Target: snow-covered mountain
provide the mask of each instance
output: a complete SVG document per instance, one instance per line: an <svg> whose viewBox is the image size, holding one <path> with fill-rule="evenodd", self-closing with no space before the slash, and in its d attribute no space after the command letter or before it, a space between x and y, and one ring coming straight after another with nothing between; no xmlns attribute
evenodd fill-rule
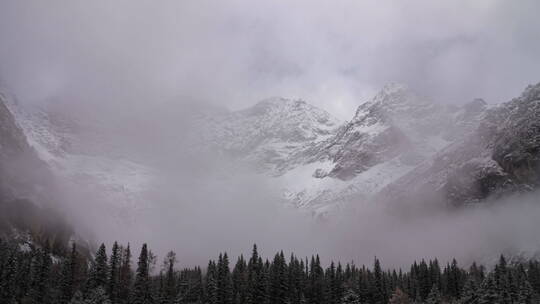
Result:
<svg viewBox="0 0 540 304"><path fill-rule="evenodd" d="M386 199L403 201L417 198L419 193L428 193L428 197L440 197L444 202L456 205L479 201L492 196L498 196L519 191L535 190L540 184L540 84L526 88L521 96L508 102L484 111L478 110L485 107L477 101L465 107L466 110L482 113L480 120L473 120L477 126L472 131L457 139L434 156L422 162L413 170L387 187L384 192Z"/></svg>
<svg viewBox="0 0 540 304"><path fill-rule="evenodd" d="M284 199L297 207L318 215L330 213L347 205L359 205L375 200L417 195L426 191L435 192L451 202L473 201L505 189L535 188L538 184L538 95L540 85L528 88L522 96L502 105L490 109L483 100L477 99L460 106L443 105L429 99L400 84L389 84L370 100L360 105L349 122L341 122L328 113L301 100L271 98L239 111L212 110L208 107L197 106L195 112L186 114L157 108L151 113L144 113L147 123L131 119L144 128L136 137L151 137L153 143L163 142L158 151L150 146L149 151L165 157L192 157L204 150L238 163L254 165L260 174L267 177ZM40 157L58 174L97 193L104 193L108 200L126 210L151 207L143 198L144 192L151 190L153 181L160 176L159 164L130 152L138 147L128 149L95 125L82 123L64 113L7 102L16 122ZM219 176L235 173L229 168Z"/></svg>
<svg viewBox="0 0 540 304"><path fill-rule="evenodd" d="M298 206L310 209L316 214L324 214L352 200L358 203L370 201L385 187L414 170L417 166L449 145L457 138L474 130L480 119L486 106L482 100L476 100L461 107L450 107L438 104L400 84L391 84L386 86L371 100L359 106L351 121L343 124L335 134L326 140L296 156L292 159L297 165L281 176L288 199Z"/></svg>
<svg viewBox="0 0 540 304"><path fill-rule="evenodd" d="M241 159L251 162L261 169L270 171L273 175L278 175L285 170L291 156L305 151L316 146L334 135L339 126L340 122L325 111L315 107L302 100L294 100L276 97L264 100L246 109L212 117L206 123L205 136L207 140L206 144L210 145L237 159Z"/></svg>
<svg viewBox="0 0 540 304"><path fill-rule="evenodd" d="M46 162L41 159L29 143L28 139L9 107L11 96L0 92L0 237L16 235L20 233L31 235L37 240L54 240L55 245L64 244L72 237L72 228L58 211L59 201L56 180L54 175L48 167Z"/></svg>
<svg viewBox="0 0 540 304"><path fill-rule="evenodd" d="M101 138L103 134L96 133L94 129L82 129L85 127L71 117L36 106L24 106L12 100L7 103L16 120L17 125L22 129L30 146L35 150L40 158L47 163L50 170L64 181L69 183L76 187L81 187L95 195L97 199L108 201L113 205L112 211L121 214L133 209L142 207L144 203L140 194L148 189L153 174L150 167L132 160L130 156L122 157L114 153L107 153L112 149L107 145L109 141Z"/></svg>

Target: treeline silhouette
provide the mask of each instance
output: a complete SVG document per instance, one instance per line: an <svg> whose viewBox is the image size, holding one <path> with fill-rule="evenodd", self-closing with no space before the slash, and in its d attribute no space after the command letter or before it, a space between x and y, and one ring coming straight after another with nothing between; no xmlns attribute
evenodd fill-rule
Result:
<svg viewBox="0 0 540 304"><path fill-rule="evenodd" d="M218 260L211 260L204 270L200 267L180 269L174 268L177 262L175 252L168 252L161 266L146 244L142 246L136 263L132 263L132 253L129 245L122 246L115 242L109 254L103 243L92 258L85 257L74 243L63 255L51 255L49 241L42 246L10 240L0 240L0 303L71 304L166 304L179 303L236 304L298 304L302 303L325 304L358 303L455 303L472 304L515 303L540 303L540 263L535 260L508 263L502 254L495 268L489 271L475 263L466 269L459 266L455 260L443 266L436 260L414 262L407 270L383 268L376 257L371 267L331 262L326 268L322 266L318 255L307 258L300 258L292 254L287 258L281 251L270 260L261 257L255 245L249 257L240 256L231 268L227 253L219 254Z"/></svg>

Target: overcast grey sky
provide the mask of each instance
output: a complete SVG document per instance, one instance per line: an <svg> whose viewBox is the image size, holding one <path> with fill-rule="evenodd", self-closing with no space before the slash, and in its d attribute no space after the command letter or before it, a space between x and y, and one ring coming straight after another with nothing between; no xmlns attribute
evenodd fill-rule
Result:
<svg viewBox="0 0 540 304"><path fill-rule="evenodd" d="M65 100L72 102L154 102L179 96L192 96L234 108L244 107L260 99L275 95L303 98L344 119L349 119L355 107L389 81L404 82L428 95L445 102L459 102L482 96L490 102L501 102L519 94L526 84L540 82L540 1L347 1L243 1L117 0L113 1L33 0L1 0L0 5L0 80L24 101Z"/></svg>

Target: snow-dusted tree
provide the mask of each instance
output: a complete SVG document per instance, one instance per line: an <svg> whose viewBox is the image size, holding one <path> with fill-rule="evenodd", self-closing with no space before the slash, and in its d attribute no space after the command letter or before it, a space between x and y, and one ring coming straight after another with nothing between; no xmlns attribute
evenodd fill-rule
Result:
<svg viewBox="0 0 540 304"><path fill-rule="evenodd" d="M496 285L495 280L493 275L489 275L484 281L479 292L479 298L477 304L498 304L503 303L502 298Z"/></svg>
<svg viewBox="0 0 540 304"><path fill-rule="evenodd" d="M389 304L409 304L412 302L411 301L408 295L399 288L396 288L389 301Z"/></svg>
<svg viewBox="0 0 540 304"><path fill-rule="evenodd" d="M35 254L32 267L32 281L31 288L29 294L31 303L40 304L44 304L49 303L50 293L50 280L49 282L52 261L50 251L49 242L45 240L45 244L42 249L38 249Z"/></svg>
<svg viewBox="0 0 540 304"><path fill-rule="evenodd" d="M89 292L87 297L84 303L87 304L111 304L110 300L105 291L103 287L100 286L90 291Z"/></svg>
<svg viewBox="0 0 540 304"><path fill-rule="evenodd" d="M441 304L442 302L442 300L440 292L437 286L438 285L433 285L429 294L426 300L426 304Z"/></svg>
<svg viewBox="0 0 540 304"><path fill-rule="evenodd" d="M167 301L172 302L177 294L176 281L176 276L174 268L176 261L176 252L170 251L166 256L164 262L164 267L166 271L164 286L164 297Z"/></svg>
<svg viewBox="0 0 540 304"><path fill-rule="evenodd" d="M120 249L118 243L114 242L111 255L109 262L109 273L108 280L107 293L109 296L112 304L117 304L118 295L119 275L119 270L121 262Z"/></svg>
<svg viewBox="0 0 540 304"><path fill-rule="evenodd" d="M94 260L91 266L89 276L86 287L89 292L101 286L104 290L107 288L107 282L109 274L108 272L107 257L106 248L104 244L102 243L97 252Z"/></svg>
<svg viewBox="0 0 540 304"><path fill-rule="evenodd" d="M74 294L76 285L76 278L79 266L78 261L78 255L77 248L75 243L73 243L70 254L63 262L61 266L60 289L60 299L61 303L68 303L72 298Z"/></svg>
<svg viewBox="0 0 540 304"><path fill-rule="evenodd" d="M217 304L218 302L218 296L217 275L217 271L215 263L216 262L210 261L208 265L206 279L206 303L211 304Z"/></svg>
<svg viewBox="0 0 540 304"><path fill-rule="evenodd" d="M347 290L346 290L340 302L342 304L361 304L360 299L358 295L354 290L350 289L349 289Z"/></svg>
<svg viewBox="0 0 540 304"><path fill-rule="evenodd" d="M150 281L149 274L149 257L148 253L147 244L143 244L139 258L135 281L133 289L132 304L148 304L152 303L152 294Z"/></svg>
<svg viewBox="0 0 540 304"><path fill-rule="evenodd" d="M473 278L469 278L465 284L462 294L462 296L459 302L461 304L473 304L477 303L478 299L478 287L475 279Z"/></svg>
<svg viewBox="0 0 540 304"><path fill-rule="evenodd" d="M118 292L118 303L127 303L130 298L131 294L130 295L133 276L131 266L131 254L130 245L128 244L126 248L121 250L121 264L119 269Z"/></svg>

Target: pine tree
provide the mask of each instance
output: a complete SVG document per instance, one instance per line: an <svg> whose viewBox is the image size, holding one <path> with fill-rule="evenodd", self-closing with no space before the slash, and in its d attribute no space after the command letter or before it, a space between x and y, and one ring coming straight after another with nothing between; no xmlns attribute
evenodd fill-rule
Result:
<svg viewBox="0 0 540 304"><path fill-rule="evenodd" d="M125 250L121 250L121 263L119 271L118 288L118 303L127 303L131 296L132 275L131 262L131 254L130 247L129 243Z"/></svg>
<svg viewBox="0 0 540 304"><path fill-rule="evenodd" d="M425 300L428 296L431 290L432 286L430 279L431 275L427 264L423 258L418 266L417 273L417 278L418 290L420 294L420 299Z"/></svg>
<svg viewBox="0 0 540 304"><path fill-rule="evenodd" d="M478 288L475 277L470 277L465 284L462 294L462 296L459 302L461 304L476 304L478 301Z"/></svg>
<svg viewBox="0 0 540 304"><path fill-rule="evenodd" d="M527 275L525 270L522 264L520 264L515 271L516 273L516 281L514 287L514 293L513 291L514 297L517 303L521 303L526 304L533 303L534 297L535 299L534 291L530 283L527 279Z"/></svg>
<svg viewBox="0 0 540 304"><path fill-rule="evenodd" d="M95 258L90 269L89 278L86 286L87 290L91 291L100 287L105 291L107 287L107 280L109 275L107 261L108 261L107 257L106 248L103 242L96 253Z"/></svg>
<svg viewBox="0 0 540 304"><path fill-rule="evenodd" d="M51 260L49 242L45 240L45 243L42 249L37 251L33 262L32 277L32 284L30 292L30 299L31 303L40 304L45 304L49 303L49 282L50 270L52 262Z"/></svg>
<svg viewBox="0 0 540 304"><path fill-rule="evenodd" d="M266 286L265 275L263 269L263 263L261 258L258 254L257 247L255 243L252 251L252 255L248 264L248 282L247 303L252 304L265 303L266 299Z"/></svg>
<svg viewBox="0 0 540 304"><path fill-rule="evenodd" d="M152 297L150 280L149 275L149 257L148 253L147 244L143 244L139 258L138 263L133 291L132 300L132 304L152 304Z"/></svg>
<svg viewBox="0 0 540 304"><path fill-rule="evenodd" d="M217 271L216 267L215 262L211 261L209 261L206 278L206 303L211 304L217 304L218 302L218 296L217 275Z"/></svg>
<svg viewBox="0 0 540 304"><path fill-rule="evenodd" d="M231 276L229 266L229 262L228 257L226 252L222 255L220 254L217 267L217 280L218 304L232 304L232 287Z"/></svg>
<svg viewBox="0 0 540 304"><path fill-rule="evenodd" d="M231 276L232 280L233 294L234 304L241 304L246 303L247 299L247 292L246 294L248 281L247 265L242 255L240 255L234 268Z"/></svg>
<svg viewBox="0 0 540 304"><path fill-rule="evenodd" d="M72 299L75 292L76 284L76 279L79 265L78 264L78 254L75 242L73 242L71 251L70 256L66 259L62 265L62 270L60 286L60 303L68 303Z"/></svg>
<svg viewBox="0 0 540 304"><path fill-rule="evenodd" d="M373 302L376 303L385 303L387 302L383 276L383 273L380 264L379 259L375 258L373 274L374 275L373 294Z"/></svg>
<svg viewBox="0 0 540 304"><path fill-rule="evenodd" d="M109 297L112 304L117 304L118 300L119 275L121 261L119 244L115 241L113 245L112 250L111 256L109 262L109 267L108 286L107 293Z"/></svg>
<svg viewBox="0 0 540 304"><path fill-rule="evenodd" d="M176 261L176 254L171 250L167 255L165 259L164 264L167 270L166 271L164 286L164 296L167 303L172 303L175 298L177 294L176 282L176 278L174 269Z"/></svg>
<svg viewBox="0 0 540 304"><path fill-rule="evenodd" d="M504 303L502 297L501 297L493 275L489 275L484 281L479 292L479 298L477 304L500 304Z"/></svg>
<svg viewBox="0 0 540 304"><path fill-rule="evenodd" d="M269 296L270 304L285 304L287 301L287 267L285 258L282 252L275 255L270 271L270 287Z"/></svg>
<svg viewBox="0 0 540 304"><path fill-rule="evenodd" d="M336 304L341 299L337 297L337 288L336 271L334 262L332 261L329 268L327 269L326 274L327 287L326 291L326 295L325 297L328 304Z"/></svg>
<svg viewBox="0 0 540 304"><path fill-rule="evenodd" d="M434 284L427 298L426 303L427 304L440 304L442 303L442 299L438 288L437 285Z"/></svg>

